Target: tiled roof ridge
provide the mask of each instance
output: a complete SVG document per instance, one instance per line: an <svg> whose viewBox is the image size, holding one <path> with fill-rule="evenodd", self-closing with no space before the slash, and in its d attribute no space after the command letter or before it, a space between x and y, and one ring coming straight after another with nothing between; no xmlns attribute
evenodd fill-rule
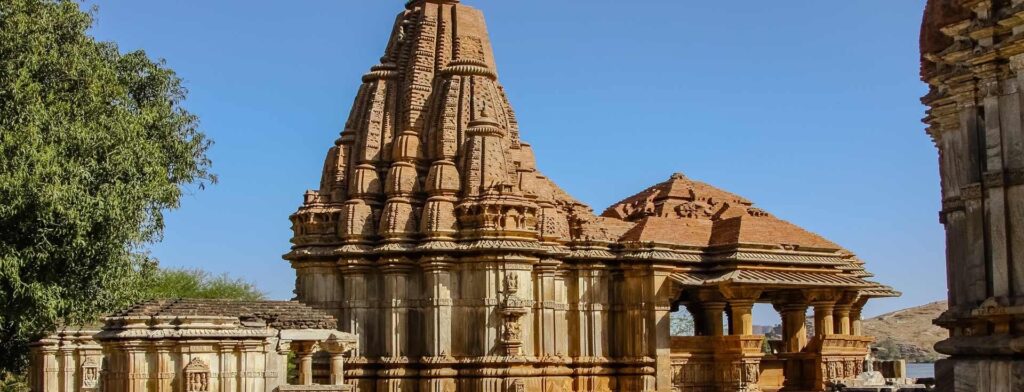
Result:
<svg viewBox="0 0 1024 392"><path fill-rule="evenodd" d="M255 318L263 320L271 327L296 327L320 329L334 329L337 323L336 319L328 313L297 301L263 300L254 301L244 300L178 298L176 299L153 299L138 303L122 311L114 313L112 317L123 317L140 316L149 317L202 316L236 317L240 320Z"/></svg>

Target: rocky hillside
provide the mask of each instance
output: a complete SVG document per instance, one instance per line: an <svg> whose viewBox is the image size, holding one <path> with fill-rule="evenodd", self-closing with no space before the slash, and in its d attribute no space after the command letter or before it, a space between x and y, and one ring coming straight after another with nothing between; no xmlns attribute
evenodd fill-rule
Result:
<svg viewBox="0 0 1024 392"><path fill-rule="evenodd" d="M863 321L865 334L876 337L876 346L881 349L878 355L881 359L906 359L912 362L929 362L939 359L943 356L934 351L933 344L948 337L946 330L932 324L932 321L948 308L946 301L940 301L917 307L896 311Z"/></svg>

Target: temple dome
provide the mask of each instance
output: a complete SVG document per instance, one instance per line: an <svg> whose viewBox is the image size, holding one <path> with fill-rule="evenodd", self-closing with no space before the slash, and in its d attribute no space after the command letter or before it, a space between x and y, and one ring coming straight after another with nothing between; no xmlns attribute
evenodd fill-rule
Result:
<svg viewBox="0 0 1024 392"><path fill-rule="evenodd" d="M699 181L692 180L680 173L675 173L667 180L614 204L604 211L603 217L637 223L619 239L624 242L650 242L666 244L705 247L728 247L749 246L783 248L787 250L808 249L819 251L843 251L840 246L820 236L774 216L756 207L747 199Z"/></svg>

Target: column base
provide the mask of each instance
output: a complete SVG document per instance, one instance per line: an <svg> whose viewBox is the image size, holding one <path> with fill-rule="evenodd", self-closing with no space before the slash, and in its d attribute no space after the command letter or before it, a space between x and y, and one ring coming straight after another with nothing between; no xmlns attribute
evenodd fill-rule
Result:
<svg viewBox="0 0 1024 392"><path fill-rule="evenodd" d="M955 357L938 361L936 365L936 392L981 392L1024 391L1024 359L1012 359L960 358Z"/></svg>

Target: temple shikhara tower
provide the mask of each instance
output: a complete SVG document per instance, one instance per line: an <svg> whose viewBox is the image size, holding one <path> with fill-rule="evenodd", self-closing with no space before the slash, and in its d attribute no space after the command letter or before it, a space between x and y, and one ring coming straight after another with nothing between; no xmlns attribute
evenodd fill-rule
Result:
<svg viewBox="0 0 1024 392"><path fill-rule="evenodd" d="M337 318L339 330L358 335L358 349L345 362L345 380L362 391L670 391L675 388L688 391L822 390L827 380L859 375L871 339L860 335L860 312L868 299L899 294L870 280L862 261L838 245L776 217L742 197L677 174L604 210L600 215L566 193L540 171L504 90L482 12L453 0L411 0L397 18L382 58L365 75L343 132L327 153L319 189L305 193L304 203L292 217L294 248L285 256L297 272L296 299ZM771 304L783 315L784 339L774 352L765 355L762 336L753 334L751 310L755 303ZM696 336L670 337L670 312L687 308L696 321ZM806 331L808 311L813 312L813 331Z"/></svg>

